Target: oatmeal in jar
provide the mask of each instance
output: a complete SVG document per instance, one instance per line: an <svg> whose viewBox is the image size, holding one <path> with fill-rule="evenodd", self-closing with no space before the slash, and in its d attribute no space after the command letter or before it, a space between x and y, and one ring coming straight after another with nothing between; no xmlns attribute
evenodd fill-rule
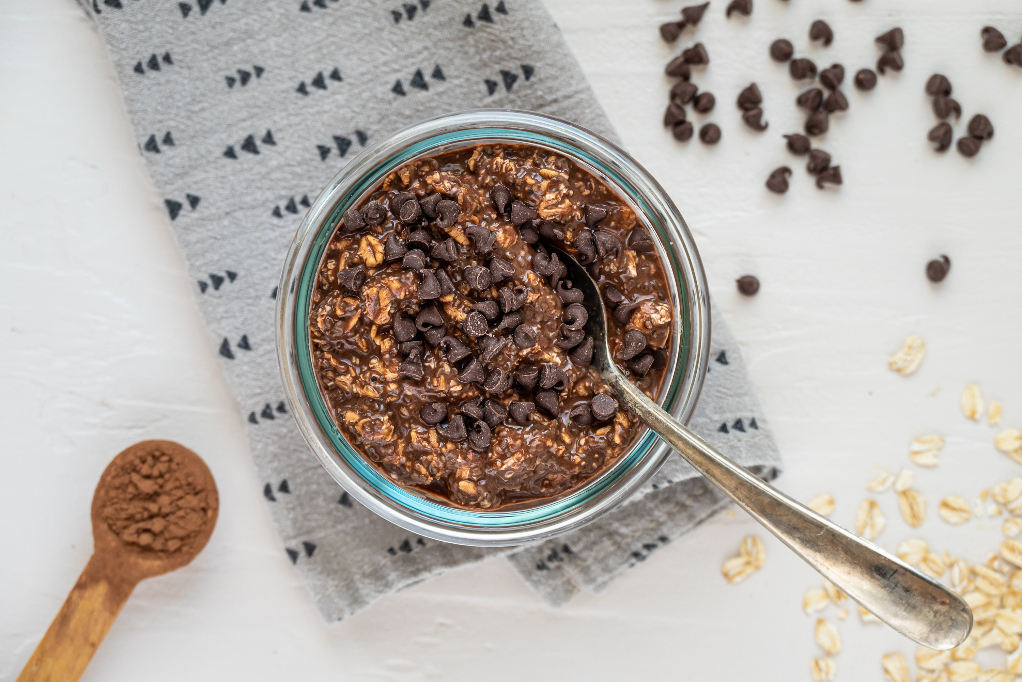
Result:
<svg viewBox="0 0 1022 682"><path fill-rule="evenodd" d="M664 274L653 243L626 202L585 169L564 156L529 145L482 145L413 161L391 174L356 207L346 211L323 256L308 317L316 379L340 432L365 457L396 483L417 488L458 506L488 510L561 494L586 482L625 453L644 426L621 409L590 364L594 342L583 330L589 316L557 255L545 249L544 242L563 248L589 269L599 285L608 309L609 341L615 359L643 392L655 398L671 346L672 312Z"/></svg>

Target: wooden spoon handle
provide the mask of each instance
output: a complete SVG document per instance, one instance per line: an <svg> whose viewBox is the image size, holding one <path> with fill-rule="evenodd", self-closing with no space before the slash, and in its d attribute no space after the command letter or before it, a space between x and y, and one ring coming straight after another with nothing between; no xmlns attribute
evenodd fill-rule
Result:
<svg viewBox="0 0 1022 682"><path fill-rule="evenodd" d="M116 571L105 558L94 554L18 678L16 682L77 682L136 585L138 580L115 575Z"/></svg>

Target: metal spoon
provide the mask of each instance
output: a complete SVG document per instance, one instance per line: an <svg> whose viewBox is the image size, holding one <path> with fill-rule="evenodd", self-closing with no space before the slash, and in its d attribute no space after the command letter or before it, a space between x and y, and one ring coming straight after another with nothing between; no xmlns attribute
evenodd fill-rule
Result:
<svg viewBox="0 0 1022 682"><path fill-rule="evenodd" d="M969 635L973 622L972 612L962 598L869 542L858 537L797 502L726 458L642 393L615 364L611 357L605 308L597 285L586 270L562 250L552 247L567 268L567 277L584 295L583 304L590 315L584 330L594 338L592 365L622 405L655 432L698 471L727 494L761 524L804 560L853 599L903 635L930 649L949 650L961 644Z"/></svg>

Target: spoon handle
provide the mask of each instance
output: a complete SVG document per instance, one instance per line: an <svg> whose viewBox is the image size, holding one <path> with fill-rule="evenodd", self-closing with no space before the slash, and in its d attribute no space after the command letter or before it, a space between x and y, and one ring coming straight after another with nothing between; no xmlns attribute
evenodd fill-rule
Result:
<svg viewBox="0 0 1022 682"><path fill-rule="evenodd" d="M136 585L137 581L111 574L109 563L94 554L18 678L16 682L76 682L82 674Z"/></svg>
<svg viewBox="0 0 1022 682"><path fill-rule="evenodd" d="M618 396L625 408L634 414L688 461L693 467L727 494L740 506L828 580L897 631L918 643L931 649L948 650L962 643L971 631L973 617L970 608L960 597L877 547L842 528L797 502L729 460L650 400L619 372L604 372L604 378Z"/></svg>

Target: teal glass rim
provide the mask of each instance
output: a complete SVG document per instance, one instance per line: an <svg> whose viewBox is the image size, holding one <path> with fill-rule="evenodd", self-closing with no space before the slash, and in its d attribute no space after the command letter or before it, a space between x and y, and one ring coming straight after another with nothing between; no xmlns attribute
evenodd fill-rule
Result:
<svg viewBox="0 0 1022 682"><path fill-rule="evenodd" d="M601 179L631 205L653 239L665 271L674 317L671 351L658 398L663 407L687 423L701 389L709 352L710 317L705 278L695 245L681 215L659 184L635 161L609 141L566 122L539 114L502 110L482 110L446 116L417 124L365 149L336 176L310 207L289 250L278 291L276 332L278 359L287 400L303 437L331 476L357 501L387 519L413 533L438 540L476 546L508 546L543 539L577 528L615 507L650 480L671 452L655 434L646 430L618 460L583 485L554 498L492 511L460 508L419 490L396 484L349 444L334 422L314 375L307 322L313 289L323 253L343 213L376 188L386 175L416 158L481 144L529 144L565 155Z"/></svg>

